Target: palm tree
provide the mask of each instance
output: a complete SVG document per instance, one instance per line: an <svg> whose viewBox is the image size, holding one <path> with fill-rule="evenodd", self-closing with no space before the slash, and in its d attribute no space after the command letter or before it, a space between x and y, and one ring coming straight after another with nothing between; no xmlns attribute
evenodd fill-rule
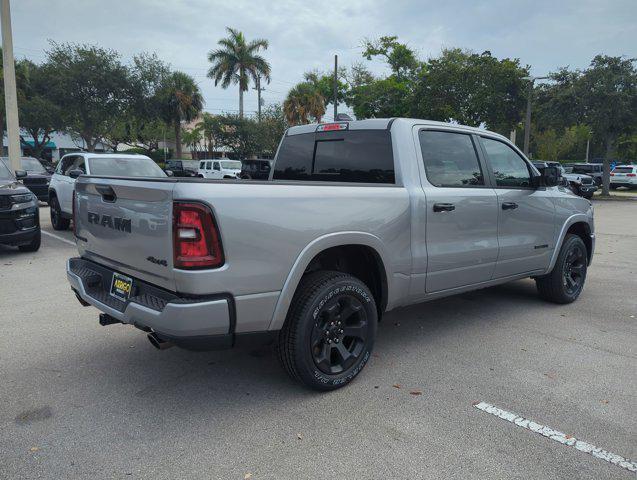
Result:
<svg viewBox="0 0 637 480"><path fill-rule="evenodd" d="M269 84L270 80L270 65L263 57L257 54L259 50L268 48L268 41L264 39L258 39L247 42L242 32L226 26L229 36L218 41L219 49L209 52L208 59L213 65L209 70L207 76L215 81L215 87L219 82L224 90L231 84L239 84L239 116L243 118L243 93L248 90L249 80L251 79L256 83L258 78L263 77Z"/></svg>
<svg viewBox="0 0 637 480"><path fill-rule="evenodd" d="M289 124L294 125L310 123L311 120L320 123L322 117L325 113L325 102L323 97L317 88L309 82L302 82L292 88L283 104L284 113Z"/></svg>
<svg viewBox="0 0 637 480"><path fill-rule="evenodd" d="M162 99L164 118L167 123L173 126L175 134L176 150L175 154L176 158L182 157L181 122L183 121L188 122L194 120L202 110L204 101L199 88L193 78L183 72L175 71L168 78L165 85L162 90Z"/></svg>

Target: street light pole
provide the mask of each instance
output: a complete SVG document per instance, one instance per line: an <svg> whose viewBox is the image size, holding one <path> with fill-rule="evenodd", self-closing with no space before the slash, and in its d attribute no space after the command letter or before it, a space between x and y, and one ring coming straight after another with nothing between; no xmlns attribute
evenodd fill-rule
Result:
<svg viewBox="0 0 637 480"><path fill-rule="evenodd" d="M523 152L527 157L529 153L531 118L531 109L534 81L550 78L546 76L542 77L529 77L531 76L522 78L525 80L529 80L529 84L527 96L527 103L525 123L524 141Z"/></svg>
<svg viewBox="0 0 637 480"><path fill-rule="evenodd" d="M338 57L336 54L334 57L334 68L333 89L333 93L334 121L336 121L338 108Z"/></svg>
<svg viewBox="0 0 637 480"><path fill-rule="evenodd" d="M3 67L7 129L9 162L13 171L22 169L20 160L21 154L20 147L16 81L11 26L10 7L9 0L1 0L1 22L2 36L3 58Z"/></svg>

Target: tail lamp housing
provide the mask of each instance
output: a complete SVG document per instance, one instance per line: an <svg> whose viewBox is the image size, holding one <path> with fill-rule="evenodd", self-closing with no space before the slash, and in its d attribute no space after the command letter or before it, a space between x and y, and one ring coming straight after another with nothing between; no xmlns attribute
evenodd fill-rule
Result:
<svg viewBox="0 0 637 480"><path fill-rule="evenodd" d="M224 256L219 231L212 212L209 207L203 204L191 202L174 202L173 207L173 245L174 267L181 269L207 269L220 267L224 262Z"/></svg>

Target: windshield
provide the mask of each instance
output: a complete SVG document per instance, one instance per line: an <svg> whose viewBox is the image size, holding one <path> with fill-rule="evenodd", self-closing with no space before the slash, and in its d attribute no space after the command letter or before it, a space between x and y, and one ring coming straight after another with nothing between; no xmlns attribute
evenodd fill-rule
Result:
<svg viewBox="0 0 637 480"><path fill-rule="evenodd" d="M165 173L151 158L141 157L95 157L89 158L89 171L91 175L106 176L139 177L167 177Z"/></svg>
<svg viewBox="0 0 637 480"><path fill-rule="evenodd" d="M239 161L220 161L221 164L224 169L233 169L240 170L242 167L242 163Z"/></svg>
<svg viewBox="0 0 637 480"><path fill-rule="evenodd" d="M42 165L37 159L33 158L21 158L21 164L22 168L28 172L35 173L46 173L46 171Z"/></svg>
<svg viewBox="0 0 637 480"><path fill-rule="evenodd" d="M11 172L4 162L0 162L0 180L9 180L13 182L14 178Z"/></svg>

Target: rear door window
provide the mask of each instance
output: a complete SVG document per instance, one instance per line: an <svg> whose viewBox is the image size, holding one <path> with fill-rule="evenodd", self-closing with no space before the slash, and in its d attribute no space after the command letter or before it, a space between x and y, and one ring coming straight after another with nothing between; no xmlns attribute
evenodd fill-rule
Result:
<svg viewBox="0 0 637 480"><path fill-rule="evenodd" d="M388 183L393 184L395 180L394 165L390 132L386 130L355 130L351 131L321 132L285 136L275 162L274 180L293 180L368 183Z"/></svg>
<svg viewBox="0 0 637 480"><path fill-rule="evenodd" d="M484 179L473 141L470 135L460 133L422 130L419 135L421 150L427 178L431 184L437 187L472 187L484 185Z"/></svg>

